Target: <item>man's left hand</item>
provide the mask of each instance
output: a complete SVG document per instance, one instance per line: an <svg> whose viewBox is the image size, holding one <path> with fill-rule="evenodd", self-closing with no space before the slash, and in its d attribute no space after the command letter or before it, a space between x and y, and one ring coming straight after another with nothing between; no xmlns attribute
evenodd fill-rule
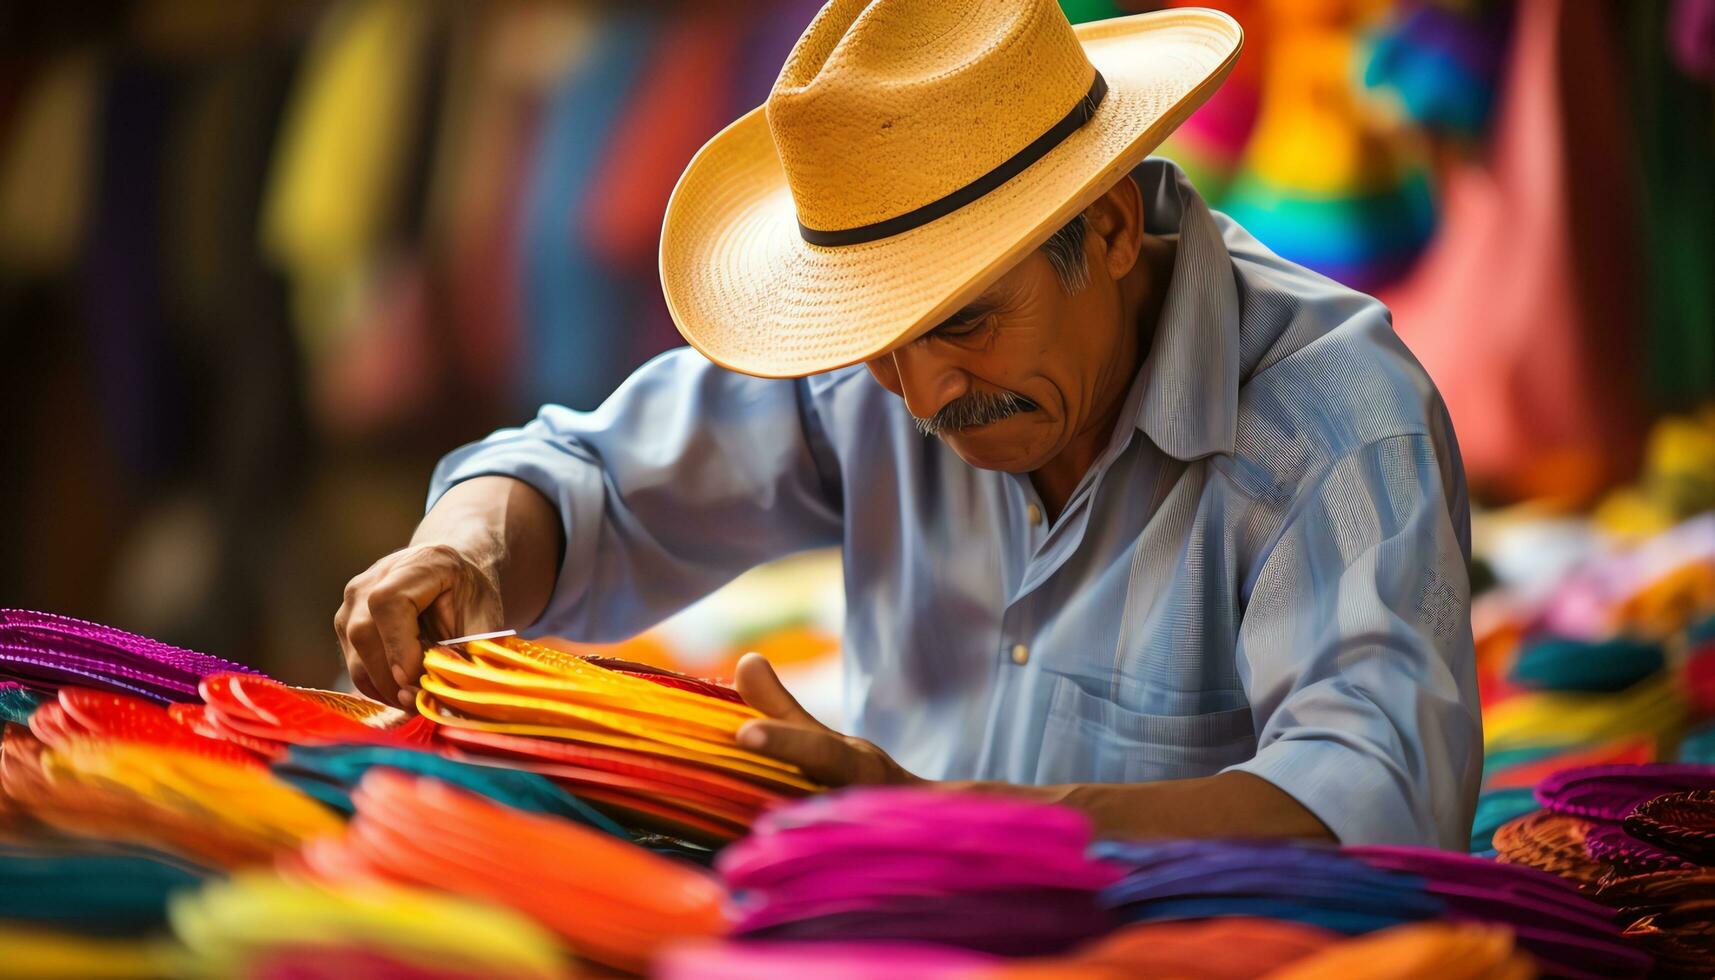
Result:
<svg viewBox="0 0 1715 980"><path fill-rule="evenodd" d="M736 689L747 703L768 717L745 723L737 734L739 746L798 766L810 778L831 787L859 784L905 784L922 782L870 741L843 735L821 724L798 704L777 677L768 661L757 653L747 653L736 667Z"/></svg>

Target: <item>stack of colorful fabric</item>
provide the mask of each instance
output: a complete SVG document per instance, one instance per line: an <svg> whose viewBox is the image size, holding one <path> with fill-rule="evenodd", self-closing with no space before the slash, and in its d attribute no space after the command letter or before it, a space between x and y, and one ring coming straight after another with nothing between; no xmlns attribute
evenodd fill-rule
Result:
<svg viewBox="0 0 1715 980"><path fill-rule="evenodd" d="M110 627L58 615L13 609L0 610L0 683L9 682L40 692L49 692L67 684L132 694L159 703L197 701L199 684L204 678L221 673L256 674L250 668L194 651L183 649Z"/></svg>
<svg viewBox="0 0 1715 980"><path fill-rule="evenodd" d="M165 744L74 736L48 744L16 726L8 726L0 745L0 787L11 810L39 826L59 834L138 845L172 853L208 868L232 868L267 863L313 838L339 832L342 823L332 811L272 776L256 761L236 761Z"/></svg>
<svg viewBox="0 0 1715 980"><path fill-rule="evenodd" d="M432 722L361 697L336 692L289 687L270 679L253 675L219 674L204 679L199 686L202 705L177 705L170 709L174 717L194 730L250 748L269 759L281 758L291 745L368 744L391 746L426 746L435 730Z"/></svg>
<svg viewBox="0 0 1715 980"><path fill-rule="evenodd" d="M314 839L300 850L301 870L342 888L353 882L379 880L444 891L509 906L558 934L579 957L620 969L641 972L657 952L674 941L719 935L726 928L721 906L726 895L717 881L694 867L659 856L609 835L556 817L511 809L442 782L382 769L365 775L352 797L357 812L344 836Z"/></svg>
<svg viewBox="0 0 1715 980"><path fill-rule="evenodd" d="M923 941L1010 955L1057 952L1112 928L1097 900L1098 890L1118 879L1118 869L1087 857L1092 832L1088 820L1076 811L1004 798L896 788L878 788L830 795L773 810L757 822L750 837L722 852L716 865L736 895L736 934L763 939Z"/></svg>
<svg viewBox="0 0 1715 980"><path fill-rule="evenodd" d="M1715 968L1715 881L1715 765L1659 765L1588 767L1556 773L1536 788L1543 810L1503 826L1494 837L1501 860L1540 868L1566 877L1615 911L1627 934L1654 953L1667 969L1703 976Z"/></svg>
<svg viewBox="0 0 1715 980"><path fill-rule="evenodd" d="M794 767L740 748L734 739L740 725L761 715L741 702L729 689L678 674L615 661L595 662L515 638L467 643L458 650L434 648L426 652L419 701L420 712L441 726L438 737L478 758L539 772L627 823L703 843L722 844L742 835L761 811L785 798L818 789Z"/></svg>
<svg viewBox="0 0 1715 980"><path fill-rule="evenodd" d="M565 953L553 934L510 909L438 893L376 882L346 883L338 887L299 878L251 872L174 897L170 909L173 932L183 946L181 974L196 977L289 977L300 980L362 976L406 980L476 980L487 977L553 980L572 976Z"/></svg>
<svg viewBox="0 0 1715 980"><path fill-rule="evenodd" d="M1172 920L1238 914L1290 921L1353 935L1425 920L1477 921L1506 929L1547 968L1568 976L1641 976L1649 967L1648 958L1627 946L1609 920L1608 910L1583 898L1551 875L1427 849L1382 847L1337 849L1303 844L1220 841L1101 843L1095 853L1130 870L1125 880L1104 892L1104 902L1129 920Z"/></svg>

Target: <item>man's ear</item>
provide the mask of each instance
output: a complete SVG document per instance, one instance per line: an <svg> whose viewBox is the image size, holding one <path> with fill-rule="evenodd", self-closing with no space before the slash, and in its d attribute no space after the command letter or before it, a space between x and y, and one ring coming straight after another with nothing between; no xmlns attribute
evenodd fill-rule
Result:
<svg viewBox="0 0 1715 980"><path fill-rule="evenodd" d="M1139 257L1145 229L1142 195L1134 179L1128 173L1084 211L1094 241L1086 243L1091 250L1092 273L1104 269L1112 279L1118 280L1129 274Z"/></svg>

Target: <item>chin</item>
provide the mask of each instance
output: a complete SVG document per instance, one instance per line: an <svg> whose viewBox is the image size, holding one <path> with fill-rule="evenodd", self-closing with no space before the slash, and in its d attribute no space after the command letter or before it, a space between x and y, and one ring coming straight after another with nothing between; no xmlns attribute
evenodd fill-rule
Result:
<svg viewBox="0 0 1715 980"><path fill-rule="evenodd" d="M1017 473L1026 473L1039 469L1046 461L1033 438L1027 446L1015 437L1008 439L1003 431L1005 422L978 430L946 435L942 437L946 444L969 465L981 469Z"/></svg>

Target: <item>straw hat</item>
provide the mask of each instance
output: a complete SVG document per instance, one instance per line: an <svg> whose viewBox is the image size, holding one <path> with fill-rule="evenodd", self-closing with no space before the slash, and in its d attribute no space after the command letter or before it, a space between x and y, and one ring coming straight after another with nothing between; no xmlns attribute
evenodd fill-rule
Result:
<svg viewBox="0 0 1715 980"><path fill-rule="evenodd" d="M730 124L698 151L675 188L664 219L660 263L667 304L684 338L718 365L764 377L801 377L870 359L918 337L961 307L1131 170L1217 88L1237 58L1243 34L1231 17L1209 10L1179 9L1072 26L1052 0L831 0L816 16L789 56L765 104Z"/></svg>

